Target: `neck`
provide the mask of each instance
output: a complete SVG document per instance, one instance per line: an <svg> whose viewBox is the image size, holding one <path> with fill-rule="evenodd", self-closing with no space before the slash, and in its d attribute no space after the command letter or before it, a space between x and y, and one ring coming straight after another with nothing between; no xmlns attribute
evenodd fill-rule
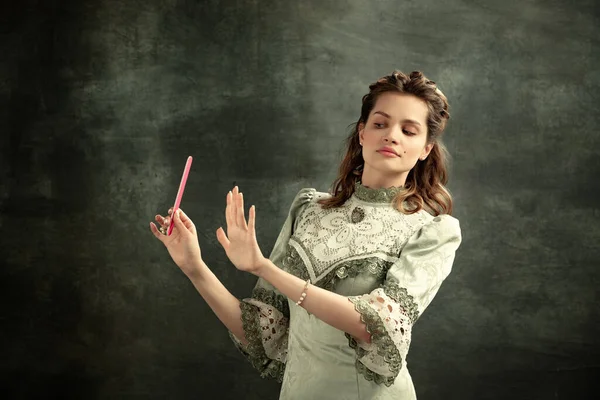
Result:
<svg viewBox="0 0 600 400"><path fill-rule="evenodd" d="M389 204L400 192L404 189L400 187L378 188L370 188L366 186L360 182L357 182L353 196L363 201L374 203L385 203Z"/></svg>
<svg viewBox="0 0 600 400"><path fill-rule="evenodd" d="M373 173L374 171L366 169L364 170L362 175L361 180L362 185L368 188L375 189L387 188L394 187L404 187L408 173L408 172L392 175L394 176L387 176L380 174Z"/></svg>

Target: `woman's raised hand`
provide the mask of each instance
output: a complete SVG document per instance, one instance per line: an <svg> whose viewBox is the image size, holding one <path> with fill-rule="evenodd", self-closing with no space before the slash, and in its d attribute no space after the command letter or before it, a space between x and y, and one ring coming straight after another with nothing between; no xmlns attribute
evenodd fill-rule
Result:
<svg viewBox="0 0 600 400"><path fill-rule="evenodd" d="M226 199L226 210L227 234L221 226L216 232L218 241L224 249L228 257L238 270L252 273L257 275L265 260L257 243L255 228L255 208L253 205L249 211L249 218L247 224L244 212L244 205L243 196L236 185L233 190L228 193Z"/></svg>
<svg viewBox="0 0 600 400"><path fill-rule="evenodd" d="M168 212L169 216L165 217L158 215L154 218L160 224L163 231L166 233L170 223L170 218L173 218L174 222L173 230L170 236L161 233L154 223L150 222L150 228L156 238L164 244L173 260L186 275L190 278L197 275L201 270L202 263L201 252L198 241L196 227L190 218L180 209L172 216L172 207Z"/></svg>

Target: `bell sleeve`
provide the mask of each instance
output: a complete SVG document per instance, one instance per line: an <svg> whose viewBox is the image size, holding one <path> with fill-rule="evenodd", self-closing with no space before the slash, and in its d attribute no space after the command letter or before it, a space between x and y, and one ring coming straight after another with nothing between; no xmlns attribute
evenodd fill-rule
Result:
<svg viewBox="0 0 600 400"><path fill-rule="evenodd" d="M238 349L260 374L262 378L271 377L282 383L287 355L289 319L290 315L288 301L279 291L264 279L259 278L251 293L251 297L242 299L240 303L244 333L248 343L244 346L238 338L229 330L229 335ZM305 188L299 191L295 197L290 208L286 219L268 259L282 269L282 261L286 253L288 242L293 232L298 217L306 206L314 196L315 189Z"/></svg>
<svg viewBox="0 0 600 400"><path fill-rule="evenodd" d="M349 346L356 351L356 368L367 380L388 386L392 385L404 363L410 346L412 327L433 299L444 280L450 273L456 252L461 242L461 232L458 220L448 215L442 215L433 218L409 239L402 250L398 260L391 266L383 283L380 287L367 294L349 297L371 336L371 343L359 341L347 333L345 334L349 342Z"/></svg>

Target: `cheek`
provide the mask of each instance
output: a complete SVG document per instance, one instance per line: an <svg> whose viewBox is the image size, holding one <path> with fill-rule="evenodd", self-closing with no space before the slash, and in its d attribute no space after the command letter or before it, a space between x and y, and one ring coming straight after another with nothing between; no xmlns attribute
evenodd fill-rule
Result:
<svg viewBox="0 0 600 400"><path fill-rule="evenodd" d="M406 151L405 155L411 157L419 157L421 154L425 145L425 143L421 140L410 140L405 143L404 150Z"/></svg>
<svg viewBox="0 0 600 400"><path fill-rule="evenodd" d="M363 136L364 142L369 143L373 141L374 136L372 132L368 129L365 129L363 132Z"/></svg>

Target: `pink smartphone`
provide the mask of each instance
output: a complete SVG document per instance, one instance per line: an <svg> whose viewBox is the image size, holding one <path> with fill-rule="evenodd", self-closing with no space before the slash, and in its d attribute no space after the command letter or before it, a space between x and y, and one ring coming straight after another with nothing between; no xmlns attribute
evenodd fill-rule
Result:
<svg viewBox="0 0 600 400"><path fill-rule="evenodd" d="M174 216L180 205L191 166L193 158L190 155L187 159L179 187L172 213L170 223L167 234L169 237L172 232L174 224Z"/></svg>

